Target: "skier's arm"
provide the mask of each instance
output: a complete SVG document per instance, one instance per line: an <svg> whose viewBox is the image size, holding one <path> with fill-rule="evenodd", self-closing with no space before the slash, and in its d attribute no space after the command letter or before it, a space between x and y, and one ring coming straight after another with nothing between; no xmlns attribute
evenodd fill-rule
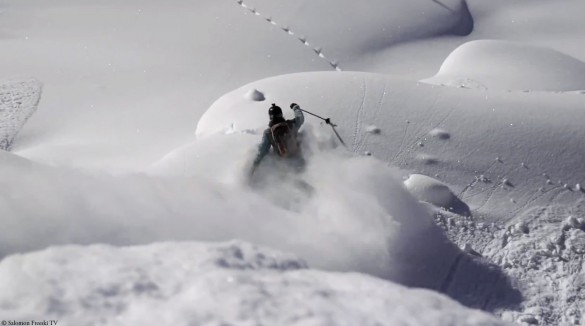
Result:
<svg viewBox="0 0 585 326"><path fill-rule="evenodd" d="M294 115L295 125L297 129L301 127L301 126L304 122L304 115L302 110L301 110L299 105L295 103L292 103L290 106L293 111L294 111Z"/></svg>

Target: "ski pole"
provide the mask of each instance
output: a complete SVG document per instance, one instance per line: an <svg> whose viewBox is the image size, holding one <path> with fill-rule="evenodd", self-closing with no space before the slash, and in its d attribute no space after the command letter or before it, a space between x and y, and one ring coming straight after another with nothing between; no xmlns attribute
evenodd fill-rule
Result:
<svg viewBox="0 0 585 326"><path fill-rule="evenodd" d="M335 128L335 125L334 125L330 123L328 124L331 126L333 131L337 137L340 141L343 146L347 148L347 146L340 136Z"/></svg>
<svg viewBox="0 0 585 326"><path fill-rule="evenodd" d="M323 120L329 124L331 122L327 122L331 119L327 119L310 112L303 109L297 108L300 110L304 112L314 116L318 118Z"/></svg>
<svg viewBox="0 0 585 326"><path fill-rule="evenodd" d="M310 112L303 109L297 108L300 110L311 115L323 120L328 124L332 126L333 127L335 127L338 126L332 123L331 122L329 118L324 118L320 116Z"/></svg>
<svg viewBox="0 0 585 326"><path fill-rule="evenodd" d="M333 124L330 119L331 118L324 118L320 116L305 110L298 108L301 111L316 117L325 121L326 123L326 124L330 125L337 138L338 138L343 146L347 148L346 144L345 143L335 128L338 125Z"/></svg>

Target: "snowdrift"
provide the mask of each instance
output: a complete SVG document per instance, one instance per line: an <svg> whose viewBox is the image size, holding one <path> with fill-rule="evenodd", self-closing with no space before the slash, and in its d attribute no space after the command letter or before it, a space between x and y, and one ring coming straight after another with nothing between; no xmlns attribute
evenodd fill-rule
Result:
<svg viewBox="0 0 585 326"><path fill-rule="evenodd" d="M453 212L465 216L470 216L469 207L458 198L455 195L449 187L449 186L433 178L427 176L416 174L412 174L408 179L404 181L406 188L419 200Z"/></svg>
<svg viewBox="0 0 585 326"><path fill-rule="evenodd" d="M517 43L493 40L479 40L466 43L457 48L446 58L439 71L434 77L422 81L432 84L484 89L550 91L566 91L585 90L585 62L579 60L552 49Z"/></svg>
<svg viewBox="0 0 585 326"><path fill-rule="evenodd" d="M0 311L5 319L25 320L56 319L69 325L118 325L141 324L188 325L247 324L268 325L370 325L393 324L418 325L475 325L488 326L505 324L487 313L465 308L453 301L431 291L411 289L360 274L328 273L306 269L306 263L297 257L240 242L233 242L214 245L190 242L180 243L162 243L139 247L118 248L103 246L50 248L36 253L9 257L0 263Z"/></svg>
<svg viewBox="0 0 585 326"><path fill-rule="evenodd" d="M21 130L27 121L36 111L40 100L42 87L41 83L35 80L24 80L20 81L0 81L0 150L10 150L16 136Z"/></svg>

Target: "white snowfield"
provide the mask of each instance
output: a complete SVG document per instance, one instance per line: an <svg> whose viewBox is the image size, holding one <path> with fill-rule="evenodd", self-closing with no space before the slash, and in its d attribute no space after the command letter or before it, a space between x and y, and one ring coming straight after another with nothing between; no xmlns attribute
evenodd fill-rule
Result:
<svg viewBox="0 0 585 326"><path fill-rule="evenodd" d="M11 256L0 263L0 315L16 320L56 320L65 325L155 325L382 325L471 325L478 326L505 325L502 321L486 313L469 309L433 291L408 288L358 273L333 273L310 270L302 259L290 255L240 242L217 244L189 242L168 243L122 248L100 245L85 247L69 246L49 249L26 255Z"/></svg>
<svg viewBox="0 0 585 326"><path fill-rule="evenodd" d="M5 0L0 6L0 78L7 81L0 83L0 142L12 152L0 152L0 320L59 319L59 325L195 324L278 325L496 325L505 322L533 325L583 325L585 318L584 272L585 234L585 127L585 26L583 1L507 0L372 0L366 5L355 1L183 0L102 0ZM306 170L300 174L291 173L283 163L267 156L251 181L246 177L268 119L267 108L278 103L290 119L290 102L334 122L347 147L342 147L329 126L306 113L302 133Z"/></svg>

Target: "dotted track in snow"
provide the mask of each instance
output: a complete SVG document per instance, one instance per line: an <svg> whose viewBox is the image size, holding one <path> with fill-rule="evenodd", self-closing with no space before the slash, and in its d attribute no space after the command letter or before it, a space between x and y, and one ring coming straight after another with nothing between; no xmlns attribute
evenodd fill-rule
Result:
<svg viewBox="0 0 585 326"><path fill-rule="evenodd" d="M299 36L287 26L281 25L274 20L269 16L265 16L255 9L255 8L248 5L242 0L236 0L236 3L256 16L261 17L265 17L264 20L272 25L279 27L282 31L293 37L294 37L304 45L309 48L321 59L326 61L334 70L338 71L342 71L342 70L338 63L334 60L327 58L324 54L321 47L317 47L309 43L305 36Z"/></svg>

